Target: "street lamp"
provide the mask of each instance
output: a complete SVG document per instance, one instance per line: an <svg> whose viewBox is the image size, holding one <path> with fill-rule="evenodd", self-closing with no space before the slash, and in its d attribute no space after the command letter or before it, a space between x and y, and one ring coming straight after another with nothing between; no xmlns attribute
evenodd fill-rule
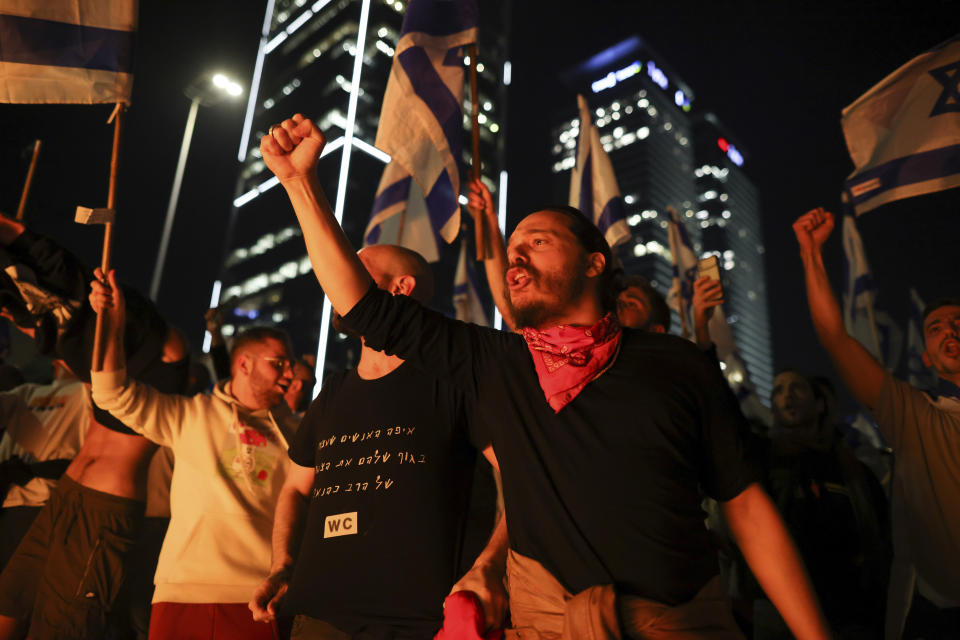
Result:
<svg viewBox="0 0 960 640"><path fill-rule="evenodd" d="M151 300L156 301L158 293L178 200L186 161L195 125L197 113L200 106L212 106L221 102L225 99L239 97L243 92L242 86L222 73L201 75L184 90L185 95L192 100L187 120L168 206L160 244L149 293Z"/></svg>

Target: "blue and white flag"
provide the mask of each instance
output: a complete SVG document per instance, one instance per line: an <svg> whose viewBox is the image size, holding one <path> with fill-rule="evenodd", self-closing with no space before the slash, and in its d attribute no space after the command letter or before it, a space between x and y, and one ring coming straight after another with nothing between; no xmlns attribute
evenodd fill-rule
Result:
<svg viewBox="0 0 960 640"><path fill-rule="evenodd" d="M915 289L911 287L909 291L910 297L910 310L907 328L907 376L909 384L920 389L935 389L937 378L923 362L922 355L925 350L925 340L923 330L923 312L925 308L925 304Z"/></svg>
<svg viewBox="0 0 960 640"><path fill-rule="evenodd" d="M419 187L429 221L436 236L449 243L457 236L460 226L460 174L459 163L462 153L463 131L463 96L464 78L463 47L476 41L478 10L475 0L409 0L386 89L375 145L393 158L384 175L365 235L368 244L377 236L376 228L389 217L388 210L395 216L405 209L399 199L401 194L413 192L408 183L412 180ZM393 182L386 183L388 172Z"/></svg>
<svg viewBox="0 0 960 640"><path fill-rule="evenodd" d="M667 304L681 316L681 324L686 334L684 337L690 337L693 326L692 313L692 306L693 284L697 276L697 255L694 251L686 228L678 212L672 207L666 207L669 218L668 234L669 246L673 264L673 280L667 296Z"/></svg>
<svg viewBox="0 0 960 640"><path fill-rule="evenodd" d="M758 395L749 375L746 363L736 344L734 336L721 306L716 306L708 322L708 330L728 383L736 396L745 415L769 425L772 421L769 409ZM667 305L686 317L681 318L688 328L688 337L694 338L693 291L693 284L698 276L698 259L679 213L672 207L667 207L669 219L668 235L673 263L673 282L667 297Z"/></svg>
<svg viewBox="0 0 960 640"><path fill-rule="evenodd" d="M0 103L78 103L87 104L120 102L129 104L133 78L133 44L137 19L137 7L134 0L0 0Z"/></svg>
<svg viewBox="0 0 960 640"><path fill-rule="evenodd" d="M847 179L846 187L857 216L891 201L960 186L960 37L956 37L907 62L842 111L842 125L855 170Z"/></svg>
<svg viewBox="0 0 960 640"><path fill-rule="evenodd" d="M846 274L843 301L844 322L848 333L856 339L888 370L895 370L899 361L903 342L903 333L889 315L875 306L876 288L856 225L853 215L843 215L842 237L844 249Z"/></svg>
<svg viewBox="0 0 960 640"><path fill-rule="evenodd" d="M455 277L453 299L456 319L466 322L484 326L490 326L486 313L479 295L479 289L477 275L474 265L474 261L468 259L466 238L461 235L461 247Z"/></svg>
<svg viewBox="0 0 960 640"><path fill-rule="evenodd" d="M577 208L594 222L603 233L609 245L613 247L629 239L632 235L626 221L624 205L610 158L603 147L597 127L593 125L589 108L586 101L582 95L578 95L580 119L576 164L571 174L569 205Z"/></svg>
<svg viewBox="0 0 960 640"><path fill-rule="evenodd" d="M372 215L366 231L363 245L380 244L390 244L404 246L417 252L429 262L436 262L439 258L438 238L427 211L427 205L418 185L399 163L391 161L384 170L374 203Z"/></svg>

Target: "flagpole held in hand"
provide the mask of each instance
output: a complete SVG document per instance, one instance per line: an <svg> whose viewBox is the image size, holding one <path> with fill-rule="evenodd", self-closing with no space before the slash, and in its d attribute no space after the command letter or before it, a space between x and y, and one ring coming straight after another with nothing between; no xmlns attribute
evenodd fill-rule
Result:
<svg viewBox="0 0 960 640"><path fill-rule="evenodd" d="M479 180L481 176L481 165L479 143L479 104L477 84L477 44L471 44L469 48L470 62L470 74L472 121L472 177ZM485 224L484 216L479 215L474 217L476 256L476 260L485 260L488 256L488 249L486 241Z"/></svg>
<svg viewBox="0 0 960 640"><path fill-rule="evenodd" d="M113 140L107 203L107 209L111 214L115 212L115 201L119 153L124 105L118 102L108 122L112 120L114 125L114 135ZM103 348L104 316L98 312L96 323L93 352L92 370L102 370ZM101 263L102 274L107 274L110 268L112 241L112 229L113 223L112 216L104 222L104 236Z"/></svg>
<svg viewBox="0 0 960 640"><path fill-rule="evenodd" d="M41 147L41 140L37 139L34 143L31 160L25 181L15 220L22 221L31 185L38 159L39 154Z"/></svg>

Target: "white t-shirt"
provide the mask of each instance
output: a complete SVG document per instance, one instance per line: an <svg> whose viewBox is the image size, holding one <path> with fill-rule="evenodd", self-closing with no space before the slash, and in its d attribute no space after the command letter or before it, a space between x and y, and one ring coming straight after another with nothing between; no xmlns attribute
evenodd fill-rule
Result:
<svg viewBox="0 0 960 640"><path fill-rule="evenodd" d="M0 424L5 428L0 444L0 461L7 460L17 455L27 463L59 459L71 459L76 456L82 445L91 421L92 413L89 390L76 378L58 379L47 385L27 383L0 394ZM11 485L3 504L3 508L18 506L43 506L57 481L43 478L34 478L25 485Z"/></svg>

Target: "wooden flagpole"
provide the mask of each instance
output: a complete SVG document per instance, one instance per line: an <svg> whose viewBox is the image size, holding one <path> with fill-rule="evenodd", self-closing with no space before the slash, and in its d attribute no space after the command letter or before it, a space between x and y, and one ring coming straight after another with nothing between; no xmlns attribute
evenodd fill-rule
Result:
<svg viewBox="0 0 960 640"><path fill-rule="evenodd" d="M31 161L29 167L24 185L15 220L22 221L26 204L30 190L41 147L41 139L36 139L34 144Z"/></svg>
<svg viewBox="0 0 960 640"><path fill-rule="evenodd" d="M113 140L107 203L107 209L115 212L115 202L120 142L122 129L123 112L124 108L121 102L117 104L111 117L114 124L114 135ZM93 352L93 370L101 370L103 362L103 314L98 314L96 322ZM104 226L104 235L101 264L101 269L105 277L110 268L112 244L112 231L113 223L108 221Z"/></svg>
<svg viewBox="0 0 960 640"><path fill-rule="evenodd" d="M479 143L479 104L477 84L477 47L475 43L469 46L470 64L470 80L472 115L472 179L481 179L481 165ZM488 249L486 241L485 224L485 216L481 214L474 218L476 252L476 260L485 260L488 256Z"/></svg>

